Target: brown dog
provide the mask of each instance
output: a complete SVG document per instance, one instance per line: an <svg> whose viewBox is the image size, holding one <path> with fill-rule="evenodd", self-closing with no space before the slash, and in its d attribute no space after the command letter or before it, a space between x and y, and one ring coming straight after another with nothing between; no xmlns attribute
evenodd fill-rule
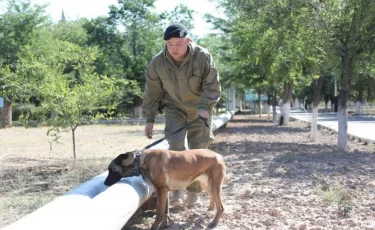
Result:
<svg viewBox="0 0 375 230"><path fill-rule="evenodd" d="M156 218L154 223L151 228L153 230L161 229L167 222L167 215L165 212L167 206L168 196L168 191L181 189L188 186L195 181L199 181L202 189L210 194L210 199L209 210L213 210L216 204L217 211L213 221L207 226L210 228L215 228L224 211L221 198L222 184L226 175L226 167L223 157L217 153L207 149L198 149L182 151L176 151L157 149L146 149L141 153L138 151L121 154L112 161L108 168L109 173L104 183L105 185L110 186L119 181L121 178L142 175L145 180L153 184L157 193L157 199Z"/></svg>

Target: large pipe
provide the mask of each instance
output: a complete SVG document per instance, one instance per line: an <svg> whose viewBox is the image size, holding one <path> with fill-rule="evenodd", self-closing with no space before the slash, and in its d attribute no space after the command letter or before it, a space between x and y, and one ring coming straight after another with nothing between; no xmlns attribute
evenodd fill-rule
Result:
<svg viewBox="0 0 375 230"><path fill-rule="evenodd" d="M96 229L117 230L121 229L142 204L150 197L154 190L153 186L147 183L140 177L135 177L123 179L119 182L109 188L103 184L108 172L105 172L82 184L65 194L54 199L54 200L12 224L7 226L2 230L22 230L27 229L50 230L64 230L87 229L94 230ZM235 111L225 113L213 118L212 123L213 132L224 125L230 120ZM167 149L169 144L165 141L151 147L154 149Z"/></svg>

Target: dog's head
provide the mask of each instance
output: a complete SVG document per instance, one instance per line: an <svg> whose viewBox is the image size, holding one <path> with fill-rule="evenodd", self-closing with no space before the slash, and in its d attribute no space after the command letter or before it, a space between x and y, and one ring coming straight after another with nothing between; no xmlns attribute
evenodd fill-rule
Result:
<svg viewBox="0 0 375 230"><path fill-rule="evenodd" d="M108 167L108 175L104 183L105 185L110 186L121 180L121 178L134 176L134 161L136 154L135 152L126 152L128 153L121 154L118 156L113 160L112 161Z"/></svg>

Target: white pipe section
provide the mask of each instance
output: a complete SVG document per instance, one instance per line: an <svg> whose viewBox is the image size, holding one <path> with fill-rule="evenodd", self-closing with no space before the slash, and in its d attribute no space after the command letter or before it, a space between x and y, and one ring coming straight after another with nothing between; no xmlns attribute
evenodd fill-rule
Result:
<svg viewBox="0 0 375 230"><path fill-rule="evenodd" d="M49 230L53 229L56 230L79 230L83 229L98 230L117 230L121 229L142 204L151 196L154 191L153 186L147 183L140 177L125 178L109 188L103 184L108 172L105 172L82 184L65 194L57 198L40 208L12 224L10 224L1 230L22 230L26 229ZM232 117L235 111L231 111L212 118L212 127L213 131L217 130L228 122ZM164 141L152 147L154 149L168 149L168 143Z"/></svg>

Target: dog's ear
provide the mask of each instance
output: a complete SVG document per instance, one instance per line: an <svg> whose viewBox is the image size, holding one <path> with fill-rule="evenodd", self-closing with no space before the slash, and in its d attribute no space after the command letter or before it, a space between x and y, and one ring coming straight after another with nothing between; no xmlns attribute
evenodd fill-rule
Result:
<svg viewBox="0 0 375 230"><path fill-rule="evenodd" d="M126 154L121 154L114 159L114 163L118 165L121 165L123 160L127 159L129 156L129 155L125 153Z"/></svg>
<svg viewBox="0 0 375 230"><path fill-rule="evenodd" d="M121 154L114 160L115 164L124 166L128 166L133 164L135 155L135 152L126 152L128 153Z"/></svg>

